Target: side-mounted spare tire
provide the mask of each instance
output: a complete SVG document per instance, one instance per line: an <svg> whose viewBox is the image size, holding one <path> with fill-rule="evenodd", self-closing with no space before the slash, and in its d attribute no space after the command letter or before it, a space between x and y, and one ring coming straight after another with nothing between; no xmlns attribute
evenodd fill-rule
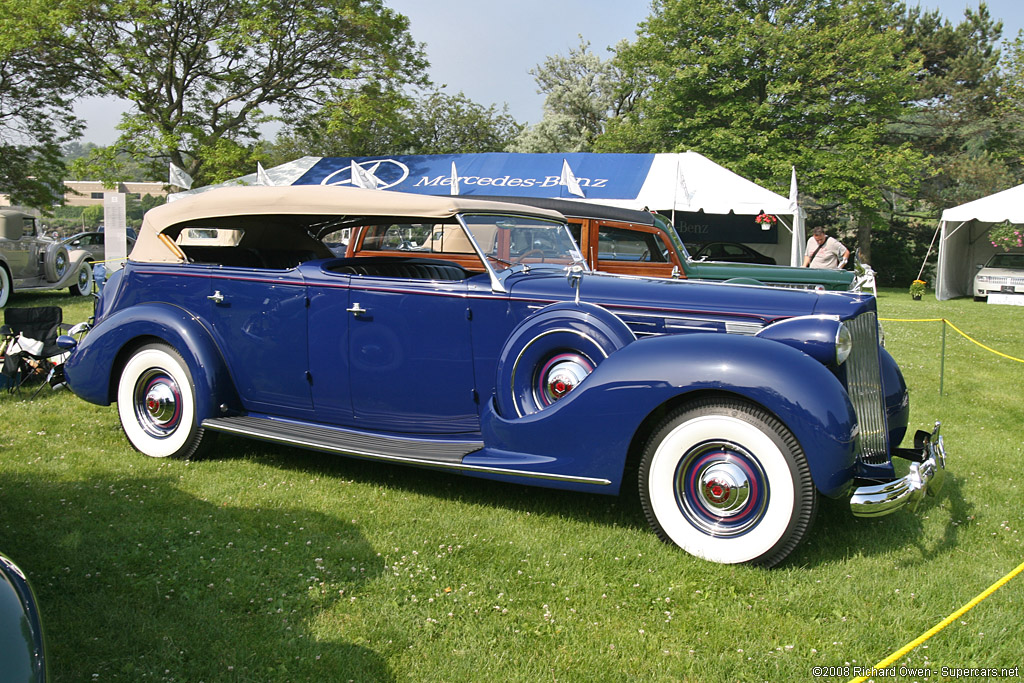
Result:
<svg viewBox="0 0 1024 683"><path fill-rule="evenodd" d="M541 411L567 396L608 356L635 340L635 335L623 321L606 309L591 303L564 302L547 306L515 327L502 349L497 366L496 391L496 404L499 414L508 419L529 415Z"/></svg>

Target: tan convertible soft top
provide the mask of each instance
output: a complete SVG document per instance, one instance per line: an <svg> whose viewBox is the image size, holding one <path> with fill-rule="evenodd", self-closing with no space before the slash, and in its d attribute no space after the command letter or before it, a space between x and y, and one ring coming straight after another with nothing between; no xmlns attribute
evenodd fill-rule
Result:
<svg viewBox="0 0 1024 683"><path fill-rule="evenodd" d="M231 216L284 215L395 217L430 219L446 219L458 213L478 212L526 215L562 221L564 216L554 211L494 201L476 200L469 197L448 197L332 186L242 186L215 189L154 208L146 213L137 242L130 256L132 261L155 262L181 262L180 254L159 237L167 229L184 223Z"/></svg>

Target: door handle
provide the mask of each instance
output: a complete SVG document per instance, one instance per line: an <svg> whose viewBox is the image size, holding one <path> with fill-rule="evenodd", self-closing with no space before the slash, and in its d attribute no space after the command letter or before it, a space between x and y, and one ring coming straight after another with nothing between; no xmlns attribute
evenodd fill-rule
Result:
<svg viewBox="0 0 1024 683"><path fill-rule="evenodd" d="M225 298L220 290L216 290L212 295L207 296L207 299L217 304L221 304Z"/></svg>
<svg viewBox="0 0 1024 683"><path fill-rule="evenodd" d="M362 308L359 303L355 303L350 307L345 310L351 313L357 317L363 314L367 313L367 310Z"/></svg>

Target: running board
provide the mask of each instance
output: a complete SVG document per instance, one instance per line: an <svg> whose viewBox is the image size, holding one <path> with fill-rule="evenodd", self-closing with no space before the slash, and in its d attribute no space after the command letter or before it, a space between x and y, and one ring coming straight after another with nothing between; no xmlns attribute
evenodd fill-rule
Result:
<svg viewBox="0 0 1024 683"><path fill-rule="evenodd" d="M257 417L241 416L240 417L208 418L201 423L203 428L289 445L350 455L380 459L441 464L459 464L464 456L482 448L484 444L480 441L454 440L427 440L375 435L354 431Z"/></svg>
<svg viewBox="0 0 1024 683"><path fill-rule="evenodd" d="M606 479L522 470L508 466L508 461L502 466L491 466L479 463L471 465L462 461L465 457L484 448L484 442L476 440L437 439L415 439L406 437L384 436L349 430L259 417L240 416L205 419L201 424L202 428L281 444L363 458L474 473L543 479L606 486L612 483Z"/></svg>

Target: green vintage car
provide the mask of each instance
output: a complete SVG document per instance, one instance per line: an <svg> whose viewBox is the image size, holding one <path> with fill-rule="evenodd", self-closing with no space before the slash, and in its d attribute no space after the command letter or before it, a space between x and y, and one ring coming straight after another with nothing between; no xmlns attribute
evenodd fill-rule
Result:
<svg viewBox="0 0 1024 683"><path fill-rule="evenodd" d="M474 194L474 198L491 199L556 210L566 217L574 236L591 269L616 274L740 282L790 288L855 291L853 271L804 268L789 266L694 260L676 232L662 216L648 212L569 200L504 196L498 197L481 197Z"/></svg>

